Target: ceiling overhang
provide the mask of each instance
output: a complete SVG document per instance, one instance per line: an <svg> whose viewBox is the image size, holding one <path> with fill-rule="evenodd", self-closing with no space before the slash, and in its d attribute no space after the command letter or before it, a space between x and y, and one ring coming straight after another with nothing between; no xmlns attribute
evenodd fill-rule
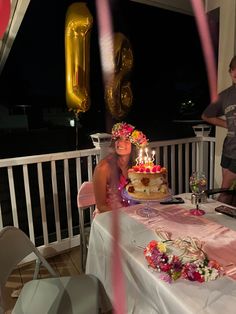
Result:
<svg viewBox="0 0 236 314"><path fill-rule="evenodd" d="M31 0L11 0L11 10L9 23L5 33L3 37L0 41L0 73L1 73L6 62L8 56L12 47L14 41L23 19L30 1Z"/></svg>
<svg viewBox="0 0 236 314"><path fill-rule="evenodd" d="M132 0L130 1L137 2L149 5L154 6L172 11L173 11L189 15L193 15L192 5L191 4L191 0ZM205 0L203 1L205 4Z"/></svg>

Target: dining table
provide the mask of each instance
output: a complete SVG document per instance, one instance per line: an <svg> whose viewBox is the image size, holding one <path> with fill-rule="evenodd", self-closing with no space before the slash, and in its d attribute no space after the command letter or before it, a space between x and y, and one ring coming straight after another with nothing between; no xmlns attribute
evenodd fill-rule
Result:
<svg viewBox="0 0 236 314"><path fill-rule="evenodd" d="M215 208L223 204L212 198L208 198L205 203L199 204L206 214L202 216L194 216L189 212L194 206L191 202L191 193L184 193L177 196L183 198L184 204L165 204L155 201L148 204L158 213L153 217L140 215L140 209L147 205L141 203L119 209L119 246L121 254L122 272L124 283L126 308L128 314L152 314L156 313L165 314L231 314L236 313L236 219L215 211ZM153 240L161 241L163 235L173 239L197 239L202 245L202 250L211 260L215 260L223 266L224 274L214 280L203 282L193 281L181 278L170 283L161 279L161 273L149 266L144 255L144 250L148 243ZM113 264L112 255L113 242L112 219L112 212L106 212L95 216L91 226L86 266L86 273L95 275L101 282L105 292L101 298L101 307L104 312L109 311L114 300L112 278Z"/></svg>

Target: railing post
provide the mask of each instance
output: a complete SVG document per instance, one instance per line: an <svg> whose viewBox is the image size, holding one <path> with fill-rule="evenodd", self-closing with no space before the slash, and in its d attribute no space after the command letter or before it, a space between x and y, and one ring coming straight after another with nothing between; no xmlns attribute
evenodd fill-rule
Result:
<svg viewBox="0 0 236 314"><path fill-rule="evenodd" d="M95 147L100 149L100 159L102 159L107 155L109 154L110 150L111 139L111 135L107 133L98 133L90 135L92 139L93 143Z"/></svg>
<svg viewBox="0 0 236 314"><path fill-rule="evenodd" d="M196 160L196 170L204 172L207 176L208 178L209 166L209 153L208 142L204 142L203 139L205 137L209 136L209 134L211 130L211 126L206 124L199 124L192 127L195 133L196 137L201 138L201 139L197 144L197 150L196 155L197 153Z"/></svg>
<svg viewBox="0 0 236 314"><path fill-rule="evenodd" d="M205 172L205 170L207 170L205 166L206 166L205 162L204 161L204 155L205 155L203 142L201 141L199 142L197 142L196 160L196 171L200 171Z"/></svg>

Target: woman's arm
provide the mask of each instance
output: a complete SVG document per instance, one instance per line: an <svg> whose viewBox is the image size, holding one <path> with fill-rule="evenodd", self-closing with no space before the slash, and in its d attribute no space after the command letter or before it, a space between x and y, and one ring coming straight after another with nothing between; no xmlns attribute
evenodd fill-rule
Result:
<svg viewBox="0 0 236 314"><path fill-rule="evenodd" d="M110 168L108 163L106 160L102 160L95 168L93 176L94 192L95 193L96 205L99 211L103 212L111 210L111 209L107 203L107 185L109 180L110 172Z"/></svg>

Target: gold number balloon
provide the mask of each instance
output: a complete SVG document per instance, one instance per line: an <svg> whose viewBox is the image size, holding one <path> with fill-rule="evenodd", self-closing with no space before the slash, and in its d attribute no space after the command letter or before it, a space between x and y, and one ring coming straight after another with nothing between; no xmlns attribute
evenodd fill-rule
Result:
<svg viewBox="0 0 236 314"><path fill-rule="evenodd" d="M85 3L73 3L68 9L66 14L65 29L65 50L66 72L66 100L68 108L77 114L81 112L85 112L90 108L89 89L89 64L90 42L90 33L93 22L92 16Z"/></svg>
<svg viewBox="0 0 236 314"><path fill-rule="evenodd" d="M106 104L110 112L113 117L119 120L127 115L132 105L133 97L131 86L130 82L128 81L129 75L133 65L133 55L130 43L128 39L121 33L114 33L114 53L115 73L113 82L107 86L105 92L105 96Z"/></svg>

